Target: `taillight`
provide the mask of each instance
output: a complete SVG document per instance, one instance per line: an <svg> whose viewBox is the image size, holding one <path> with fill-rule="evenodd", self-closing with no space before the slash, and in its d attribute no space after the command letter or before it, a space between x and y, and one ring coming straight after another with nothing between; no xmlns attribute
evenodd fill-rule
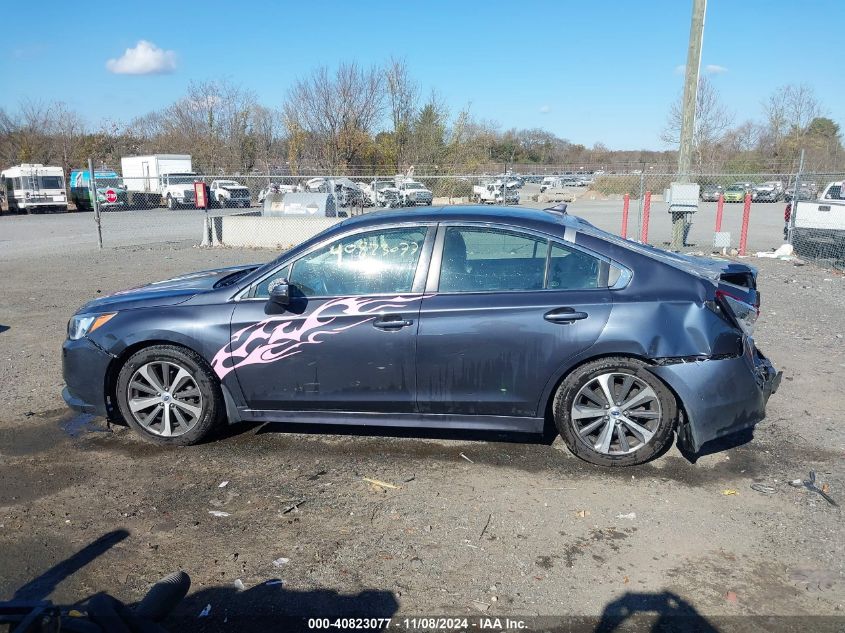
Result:
<svg viewBox="0 0 845 633"><path fill-rule="evenodd" d="M753 335L754 327L759 314L759 299L758 305L754 305L721 290L716 290L716 300L724 307L725 311L731 316L744 333L750 336Z"/></svg>

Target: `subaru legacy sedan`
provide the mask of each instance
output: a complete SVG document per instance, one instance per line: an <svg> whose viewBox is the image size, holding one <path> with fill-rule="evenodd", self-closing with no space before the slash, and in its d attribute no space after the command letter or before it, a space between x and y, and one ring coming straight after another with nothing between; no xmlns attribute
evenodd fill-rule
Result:
<svg viewBox="0 0 845 633"><path fill-rule="evenodd" d="M780 375L752 341L752 330L760 309L755 269L744 264L677 255L622 239L568 214L564 205L546 210L471 206L377 212L345 220L265 264L198 272L92 300L70 319L63 355L66 402L75 409L126 422L144 439L161 444L186 445L203 441L224 424L271 421L492 430L539 433L553 423L574 455L600 466L636 465L658 455L676 435L682 448L695 453L708 441L751 427L764 418L767 399L778 387Z"/></svg>

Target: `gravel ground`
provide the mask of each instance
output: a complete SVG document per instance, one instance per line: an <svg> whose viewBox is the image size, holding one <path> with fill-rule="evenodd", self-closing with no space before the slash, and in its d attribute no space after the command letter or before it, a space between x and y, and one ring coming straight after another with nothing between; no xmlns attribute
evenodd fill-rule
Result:
<svg viewBox="0 0 845 633"><path fill-rule="evenodd" d="M62 407L60 349L68 316L89 297L192 270L268 259L268 251L198 249L187 242L105 250L1 257L0 323L0 597L45 597L69 603L104 589L126 601L135 601L161 576L180 567L192 574L192 592L171 621L172 630L271 630L267 618L289 613L320 615L352 611L369 616L440 614L491 615L599 615L613 608L721 616L845 616L845 562L842 514L818 495L786 484L814 469L833 497L845 504L845 433L841 377L845 363L845 282L839 274L780 261L758 260L764 307L756 339L786 376L753 440L687 461L675 448L648 465L616 472L589 466L570 455L558 439L504 435L274 425L233 427L226 438L194 448L164 449L138 441L129 430L68 412ZM755 482L774 487L771 496L750 489ZM369 484L364 477L388 482L396 488ZM205 605L212 605L209 617L196 618Z"/></svg>

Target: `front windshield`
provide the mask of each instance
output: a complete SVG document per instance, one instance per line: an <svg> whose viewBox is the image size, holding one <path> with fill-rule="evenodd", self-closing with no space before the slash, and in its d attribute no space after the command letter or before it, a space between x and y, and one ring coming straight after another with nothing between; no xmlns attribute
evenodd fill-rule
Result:
<svg viewBox="0 0 845 633"><path fill-rule="evenodd" d="M122 184L119 178L115 177L96 177L96 183L98 187L122 187Z"/></svg>
<svg viewBox="0 0 845 633"><path fill-rule="evenodd" d="M423 189L422 185L418 183L408 183L405 185L406 189Z"/></svg>

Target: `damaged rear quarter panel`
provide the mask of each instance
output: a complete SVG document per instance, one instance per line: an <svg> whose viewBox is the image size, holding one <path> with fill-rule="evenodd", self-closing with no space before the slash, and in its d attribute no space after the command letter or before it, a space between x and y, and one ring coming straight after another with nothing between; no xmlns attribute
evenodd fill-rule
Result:
<svg viewBox="0 0 845 633"><path fill-rule="evenodd" d="M634 272L632 279L626 288L612 291L613 306L608 321L599 338L589 352L589 356L631 355L652 363L650 370L668 384L678 397L686 415L691 449L698 450L703 443L753 425L764 417L766 399L755 371L753 343L749 338L744 343L742 332L706 305L715 297L716 281L681 270L612 244L602 250Z"/></svg>

